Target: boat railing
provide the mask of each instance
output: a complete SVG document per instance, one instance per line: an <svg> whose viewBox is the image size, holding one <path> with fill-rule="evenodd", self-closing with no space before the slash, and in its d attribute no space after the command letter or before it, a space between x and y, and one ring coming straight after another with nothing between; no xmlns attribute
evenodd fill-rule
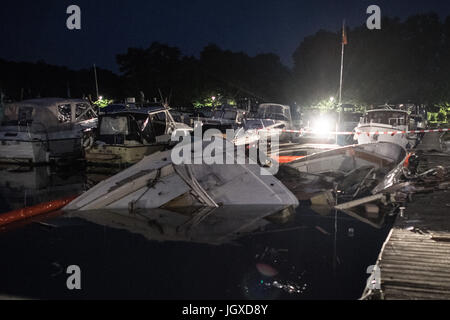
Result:
<svg viewBox="0 0 450 320"><path fill-rule="evenodd" d="M403 118L389 118L389 125L394 126L398 126L405 125L405 119Z"/></svg>
<svg viewBox="0 0 450 320"><path fill-rule="evenodd" d="M406 120L403 118L389 118L387 121L382 119L373 119L361 118L360 124L367 124L374 125L379 124L388 125L393 127L398 126L405 126L406 124Z"/></svg>

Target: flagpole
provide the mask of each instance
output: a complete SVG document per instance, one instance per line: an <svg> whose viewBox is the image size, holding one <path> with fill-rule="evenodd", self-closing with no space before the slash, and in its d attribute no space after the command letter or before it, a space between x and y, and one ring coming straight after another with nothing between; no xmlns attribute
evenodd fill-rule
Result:
<svg viewBox="0 0 450 320"><path fill-rule="evenodd" d="M339 105L343 104L342 103L342 94L343 80L343 76L344 58L345 42L344 38L345 34L345 19L343 22L343 34L341 55L341 64L340 79L339 98Z"/></svg>
<svg viewBox="0 0 450 320"><path fill-rule="evenodd" d="M96 66L95 64L93 65L94 69L94 73L95 81L96 89L97 101L99 98L98 82L97 75Z"/></svg>

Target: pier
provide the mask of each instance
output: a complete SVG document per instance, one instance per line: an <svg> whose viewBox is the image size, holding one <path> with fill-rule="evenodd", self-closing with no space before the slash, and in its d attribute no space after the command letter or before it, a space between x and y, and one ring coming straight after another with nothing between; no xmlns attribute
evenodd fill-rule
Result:
<svg viewBox="0 0 450 320"><path fill-rule="evenodd" d="M380 279L375 279L382 287L373 290L367 288L361 299L406 300L450 299L450 198L449 181L447 180L433 187L434 191L426 190L422 193L414 194L406 209L399 214L391 231L384 244L376 264ZM440 166L446 171L450 166L450 153L445 153L441 150L437 150L439 134L428 134L417 149L420 153L419 158L419 166L424 170Z"/></svg>

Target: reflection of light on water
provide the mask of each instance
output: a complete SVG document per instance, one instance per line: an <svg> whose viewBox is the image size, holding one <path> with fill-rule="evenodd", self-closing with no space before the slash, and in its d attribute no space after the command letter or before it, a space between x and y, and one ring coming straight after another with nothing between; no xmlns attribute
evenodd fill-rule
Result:
<svg viewBox="0 0 450 320"><path fill-rule="evenodd" d="M280 298L280 294L284 292L288 294L302 294L306 291L308 287L308 283L295 283L291 281L275 280L262 280L250 279L248 278L244 280L243 291L244 295L248 298L253 299L276 299Z"/></svg>
<svg viewBox="0 0 450 320"><path fill-rule="evenodd" d="M307 284L300 285L288 282L284 284L278 281L268 282L264 283L263 280L261 284L262 284L270 288L270 287L282 290L290 294L296 293L298 294L302 294L307 288Z"/></svg>
<svg viewBox="0 0 450 320"><path fill-rule="evenodd" d="M241 287L244 294L248 299L270 299L272 300L282 298L283 294L296 295L302 294L308 289L308 284L304 283L302 280L305 270L300 274L295 270L295 266L292 266L290 271L284 270L288 273L281 272L270 265L265 263L260 262L256 264L256 270L254 269L246 274L244 277Z"/></svg>

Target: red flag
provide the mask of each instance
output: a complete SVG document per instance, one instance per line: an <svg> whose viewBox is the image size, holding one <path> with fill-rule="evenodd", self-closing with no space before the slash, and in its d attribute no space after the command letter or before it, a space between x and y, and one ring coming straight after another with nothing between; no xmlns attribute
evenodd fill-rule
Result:
<svg viewBox="0 0 450 320"><path fill-rule="evenodd" d="M348 44L347 33L346 35L345 25L343 26L342 37L342 44L346 45Z"/></svg>

